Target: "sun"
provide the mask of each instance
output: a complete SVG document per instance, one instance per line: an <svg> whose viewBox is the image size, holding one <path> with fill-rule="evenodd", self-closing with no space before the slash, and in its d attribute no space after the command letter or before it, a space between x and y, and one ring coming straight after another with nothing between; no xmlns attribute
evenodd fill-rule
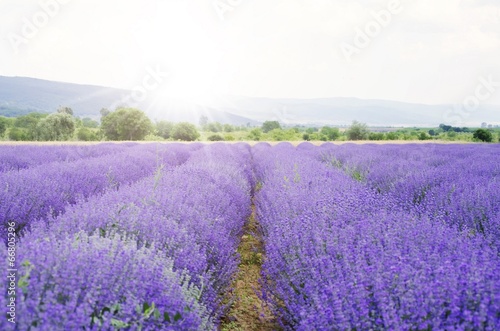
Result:
<svg viewBox="0 0 500 331"><path fill-rule="evenodd" d="M154 92L156 99L183 98L201 102L214 95L223 94L226 77L221 74L222 70L221 55L218 42L212 34L207 32L203 25L189 15L178 15L180 11L188 10L182 2L170 3L159 3L155 15L141 21L134 29L134 38L140 50L137 61L141 63L147 63L151 66L160 68L167 73L167 78Z"/></svg>

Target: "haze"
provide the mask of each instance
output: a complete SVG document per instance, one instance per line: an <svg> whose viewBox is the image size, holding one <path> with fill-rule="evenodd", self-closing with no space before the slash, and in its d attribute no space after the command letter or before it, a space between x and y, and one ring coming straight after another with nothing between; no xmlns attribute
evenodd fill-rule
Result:
<svg viewBox="0 0 500 331"><path fill-rule="evenodd" d="M33 77L51 80L131 89L146 82L151 86L160 83L157 92L161 96L206 99L223 95L282 98L353 97L433 104L459 103L474 92L482 79L491 80L493 87L485 103L500 105L500 5L497 1L448 0L367 1L327 0L198 0L128 1L108 0L36 1L0 0L0 75ZM147 80L152 71L160 75L160 81Z"/></svg>

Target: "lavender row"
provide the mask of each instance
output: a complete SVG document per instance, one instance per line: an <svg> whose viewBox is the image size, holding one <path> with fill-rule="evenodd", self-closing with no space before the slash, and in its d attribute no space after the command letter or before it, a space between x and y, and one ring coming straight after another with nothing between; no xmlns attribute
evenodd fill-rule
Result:
<svg viewBox="0 0 500 331"><path fill-rule="evenodd" d="M221 299L238 265L237 245L245 220L250 213L251 174L249 146L243 145L228 146L220 144L203 147L195 152L185 164L173 169L164 169L132 185L94 197L67 208L66 213L50 222L48 226L41 223L22 239L17 251L20 261L29 261L28 265L21 266L20 275L29 279L26 294L18 305L20 330L36 321L39 330L62 330L69 329L108 330L110 323L123 323L126 328L148 330L214 330L223 309ZM41 255L51 250L53 256L48 260ZM74 268L66 255L71 251L71 260L78 261ZM150 316L146 317L146 310L141 307L149 307ZM102 256L107 261L95 263ZM69 299L59 300L60 295Z"/></svg>
<svg viewBox="0 0 500 331"><path fill-rule="evenodd" d="M153 246L138 248L135 240L124 240L116 236L103 237L97 234L89 235L82 232L59 239L54 238L48 233L44 236L23 241L17 247L17 257L22 263L17 269L17 293L14 315L9 314L0 321L0 328L5 331L14 330L18 331L33 330L46 331L69 330L173 330L172 323L180 330L195 330L202 325L210 326L208 320L202 317L204 308L198 304L199 289L189 285L187 277L181 273L173 272L172 261ZM4 292L0 299L0 305L12 313L10 298ZM13 273L3 274L4 278Z"/></svg>
<svg viewBox="0 0 500 331"><path fill-rule="evenodd" d="M437 222L444 222L471 236L484 235L500 252L500 146L496 145L386 145L382 146L344 146L331 148L325 159L339 165L352 174L356 173L359 179L382 194L396 200L401 207L416 214L433 219Z"/></svg>
<svg viewBox="0 0 500 331"><path fill-rule="evenodd" d="M470 237L443 224L405 210L388 196L380 195L345 173L342 169L328 167L316 159L317 151L306 145L296 149L289 145L281 144L275 147L260 145L254 146L254 158L257 177L263 188L256 194L256 207L265 242L266 259L263 265L265 295L272 304L285 329L294 330L389 330L496 330L500 328L500 260L496 251L480 236Z"/></svg>
<svg viewBox="0 0 500 331"><path fill-rule="evenodd" d="M98 157L110 154L121 152L126 150L136 144L127 143L121 144L104 143L96 145L84 145L80 146L76 145L46 145L42 146L38 145L4 145L0 146L0 173L13 170L15 171L54 162L70 162L92 157Z"/></svg>
<svg viewBox="0 0 500 331"><path fill-rule="evenodd" d="M162 165L173 166L183 163L189 156L189 151L183 145L137 145L124 151L99 157L82 159L74 162L55 162L14 172L0 173L0 219L2 237L5 238L7 222L15 222L17 233L21 232L25 227L37 221L43 220L60 215L68 205L74 204L79 200L103 193L108 190L116 190L122 185L129 184L153 173L156 168Z"/></svg>

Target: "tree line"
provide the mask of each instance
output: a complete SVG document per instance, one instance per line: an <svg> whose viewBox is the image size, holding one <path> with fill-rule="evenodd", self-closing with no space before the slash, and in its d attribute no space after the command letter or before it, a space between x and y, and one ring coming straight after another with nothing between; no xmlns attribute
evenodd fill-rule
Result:
<svg viewBox="0 0 500 331"><path fill-rule="evenodd" d="M49 114L35 112L15 118L0 117L0 136L15 141L63 141L67 140L96 141L106 140L113 141L122 141L126 140L135 141L144 140L150 135L156 138L187 141L196 141L200 135L195 125L186 122L176 123L161 121L153 123L142 110L131 108L119 108L114 111L110 111L106 109L101 109L101 123L87 117L82 119L75 117L71 108L67 107L60 107L56 112Z"/></svg>
<svg viewBox="0 0 500 331"><path fill-rule="evenodd" d="M112 111L102 108L100 122L87 117L82 119L75 117L72 109L68 107L60 107L56 112L49 114L33 112L16 118L8 118L0 116L0 138L16 141L61 141L68 140L91 141L127 141L150 140L193 141L199 140L212 141L298 141L395 140L452 140L494 142L498 141L498 133L490 129L478 129L460 128L442 124L438 127L429 130L418 128L402 128L387 132L372 132L365 123L354 121L348 128L341 128L328 126L318 127L306 127L302 126L284 127L277 121L266 121L258 127L249 124L240 126L209 121L208 117L201 115L198 126L186 122L176 123L162 120L154 122L140 109L123 107Z"/></svg>

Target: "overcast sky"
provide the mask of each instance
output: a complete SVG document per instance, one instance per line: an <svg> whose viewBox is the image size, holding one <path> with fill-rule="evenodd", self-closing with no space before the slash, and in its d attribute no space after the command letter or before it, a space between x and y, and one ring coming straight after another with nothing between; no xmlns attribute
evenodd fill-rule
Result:
<svg viewBox="0 0 500 331"><path fill-rule="evenodd" d="M99 85L131 89L150 80L153 71L164 82L164 93L174 96L226 95L305 98L326 97L351 97L385 99L432 104L439 103L457 103L472 95L485 80L491 83L482 90L490 92L485 103L500 104L500 2L496 0L267 0L120 0L0 0L0 75L33 77L52 80Z"/></svg>

